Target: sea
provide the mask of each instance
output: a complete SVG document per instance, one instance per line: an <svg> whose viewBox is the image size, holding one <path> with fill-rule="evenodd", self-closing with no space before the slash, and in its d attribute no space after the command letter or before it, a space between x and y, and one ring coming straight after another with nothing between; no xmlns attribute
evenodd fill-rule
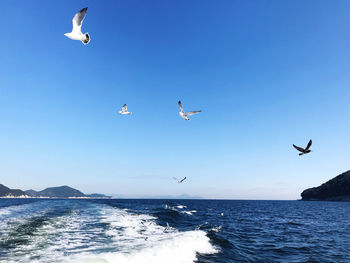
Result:
<svg viewBox="0 0 350 263"><path fill-rule="evenodd" d="M0 262L36 262L41 263L64 262L101 263L185 263L196 262L200 263L257 262L350 262L350 203L334 202L215 200L169 200L123 199L90 200L62 199L0 199Z"/></svg>

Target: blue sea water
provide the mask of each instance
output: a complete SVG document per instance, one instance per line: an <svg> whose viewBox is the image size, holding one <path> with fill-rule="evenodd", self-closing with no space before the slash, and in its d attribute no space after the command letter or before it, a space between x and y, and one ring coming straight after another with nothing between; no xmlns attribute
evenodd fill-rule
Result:
<svg viewBox="0 0 350 263"><path fill-rule="evenodd" d="M268 201L181 200L55 200L30 199L0 199L0 262L116 262L121 263L126 262L161 263L172 262L199 262L203 263L220 262L350 262L350 203L332 202Z"/></svg>

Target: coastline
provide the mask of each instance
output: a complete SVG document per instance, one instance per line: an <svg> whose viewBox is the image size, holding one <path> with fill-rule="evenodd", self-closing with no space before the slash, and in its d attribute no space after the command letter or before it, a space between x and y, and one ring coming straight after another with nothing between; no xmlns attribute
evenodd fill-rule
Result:
<svg viewBox="0 0 350 263"><path fill-rule="evenodd" d="M40 196L36 197L28 196L21 195L23 196L13 196L10 195L6 196L0 196L0 199L115 199L112 197L51 197Z"/></svg>

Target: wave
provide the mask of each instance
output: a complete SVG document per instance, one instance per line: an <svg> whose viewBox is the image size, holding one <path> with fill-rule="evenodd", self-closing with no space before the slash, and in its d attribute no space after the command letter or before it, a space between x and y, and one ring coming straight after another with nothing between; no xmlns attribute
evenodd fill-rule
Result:
<svg viewBox="0 0 350 263"><path fill-rule="evenodd" d="M74 201L56 201L38 203L4 214L13 216L1 223L0 233L5 233L4 239L0 239L0 246L7 249L6 253L0 250L0 262L4 257L7 262L36 262L40 263L53 262L80 262L84 263L91 262L136 262L151 263L164 262L194 262L199 254L208 254L217 253L217 249L211 244L209 238L203 230L194 230L181 232L172 227L168 229L164 226L157 224L159 218L150 214L140 214L102 204ZM22 242L14 244L17 240L19 235Z"/></svg>
<svg viewBox="0 0 350 263"><path fill-rule="evenodd" d="M189 215L194 215L192 214L198 212L195 210L191 210L189 211L182 211L182 213Z"/></svg>
<svg viewBox="0 0 350 263"><path fill-rule="evenodd" d="M212 246L209 239L204 231L197 230L193 231L180 232L173 228L166 230L166 227L156 224L157 217L146 214L129 213L123 210L112 208L105 208L101 211L103 215L101 220L109 224L110 226L106 233L111 236L117 246L119 251L96 255L86 255L81 258L76 257L69 262L141 262L145 263L150 262L195 262L197 253L208 254L216 253L217 249ZM173 210L169 211L172 215Z"/></svg>
<svg viewBox="0 0 350 263"><path fill-rule="evenodd" d="M168 220L170 221L174 219L175 217L179 217L182 214L188 215L192 215L198 211L196 210L183 210L183 209L188 207L184 205L178 205L171 206L166 204L164 209L161 210L156 212L155 215L160 218L166 221ZM179 209L181 210L178 210Z"/></svg>
<svg viewBox="0 0 350 263"><path fill-rule="evenodd" d="M136 263L140 262L145 263L158 263L170 262L168 263L177 262L175 263L184 262L194 262L197 258L197 253L206 254L212 254L218 251L210 244L209 239L203 231L189 231L182 233L178 233L159 242L152 242L142 249L132 249L132 252L128 253L117 252L113 253L108 253L96 255L80 255L79 258L77 256L65 262L78 262L82 263L103 262L108 263L110 262L127 263L131 262Z"/></svg>
<svg viewBox="0 0 350 263"><path fill-rule="evenodd" d="M182 212L177 210L173 207L167 207L169 208L162 209L158 209L153 213L151 214L162 221L167 222L173 222L179 220L184 216Z"/></svg>

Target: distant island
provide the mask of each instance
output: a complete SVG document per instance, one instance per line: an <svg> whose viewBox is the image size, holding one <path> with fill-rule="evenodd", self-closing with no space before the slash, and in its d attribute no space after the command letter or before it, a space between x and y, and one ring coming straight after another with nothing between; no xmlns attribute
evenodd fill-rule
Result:
<svg viewBox="0 0 350 263"><path fill-rule="evenodd" d="M302 200L307 201L350 201L350 171L341 174L328 181L320 186L311 188L304 190L301 194Z"/></svg>
<svg viewBox="0 0 350 263"><path fill-rule="evenodd" d="M24 191L17 189L11 189L1 184L0 185L0 197L27 197L27 195Z"/></svg>
<svg viewBox="0 0 350 263"><path fill-rule="evenodd" d="M0 185L0 198L74 198L97 199L108 199L113 197L100 194L85 194L78 190L68 186L53 187L47 188L41 191L36 191L31 189L26 191L24 191L17 189L11 189L1 184Z"/></svg>

